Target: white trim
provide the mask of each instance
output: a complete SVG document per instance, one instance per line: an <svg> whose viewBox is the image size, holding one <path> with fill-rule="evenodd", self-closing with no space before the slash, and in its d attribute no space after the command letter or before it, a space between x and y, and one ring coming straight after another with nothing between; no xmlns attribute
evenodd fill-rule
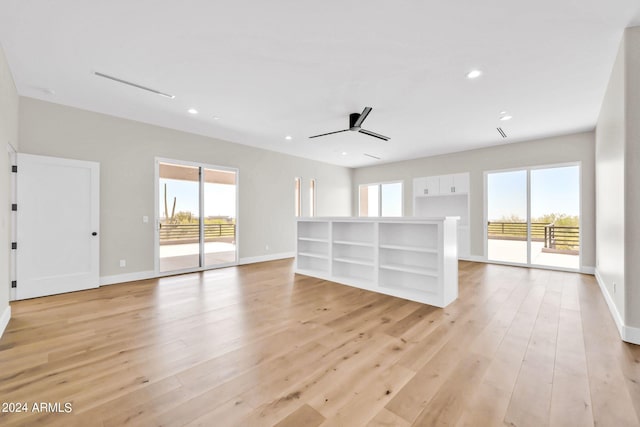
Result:
<svg viewBox="0 0 640 427"><path fill-rule="evenodd" d="M250 257L239 258L238 265L243 265L263 262L283 259L290 258L295 258L295 252L284 252L280 253Z"/></svg>
<svg viewBox="0 0 640 427"><path fill-rule="evenodd" d="M581 266L580 268L580 272L584 274L595 275L595 271L596 271L595 267L591 266Z"/></svg>
<svg viewBox="0 0 640 427"><path fill-rule="evenodd" d="M9 284L17 279L17 255L15 250L9 250ZM9 211L9 236L11 242L17 242L17 211ZM10 186L9 190L10 204L17 203L17 174L9 170L9 177ZM11 143L7 143L7 150L9 157L11 166L17 166L17 152ZM9 295L9 300L12 301L16 299L16 288L10 288ZM0 330L0 336L3 334Z"/></svg>
<svg viewBox="0 0 640 427"><path fill-rule="evenodd" d="M554 266L549 266L534 264L529 265L522 263L512 263L499 261L489 260L485 257L474 255L469 255L464 257L460 257L457 259L464 261L476 262L490 264L527 268L548 270L594 275L595 273L595 268L591 266L583 266L578 269L565 268Z"/></svg>
<svg viewBox="0 0 640 427"><path fill-rule="evenodd" d="M639 345L640 345L640 328L632 327L628 326L624 326L624 332L623 341L634 344Z"/></svg>
<svg viewBox="0 0 640 427"><path fill-rule="evenodd" d="M477 262L484 263L488 263L485 257L474 255L468 255L466 256L462 256L464 257L459 256L458 259L464 261Z"/></svg>
<svg viewBox="0 0 640 427"><path fill-rule="evenodd" d="M141 271L143 272L138 272L121 274L117 275L105 276L100 277L99 284L101 286L116 284L135 281L149 279L159 277L154 271Z"/></svg>
<svg viewBox="0 0 640 427"><path fill-rule="evenodd" d="M174 276L178 274L187 274L218 269L220 268L235 267L235 264L228 264L221 266L217 266L213 268L199 269L193 269L181 271L174 271L158 274L151 270L117 275L104 276L100 277L99 285L103 286L150 279ZM239 265L243 265L262 262L291 258L295 257L295 252L285 252L283 253L272 254L252 257L240 258L238 264Z"/></svg>
<svg viewBox="0 0 640 427"><path fill-rule="evenodd" d="M610 295L597 268L595 271L595 277L598 284L606 302L609 308L609 310L615 323L619 333L622 339L625 340L625 335L624 331L625 327L620 314L613 300ZM640 343L639 339L636 343L636 344Z"/></svg>
<svg viewBox="0 0 640 427"><path fill-rule="evenodd" d="M0 338L1 338L10 320L11 316L11 306L7 306L4 311L1 317L0 318Z"/></svg>

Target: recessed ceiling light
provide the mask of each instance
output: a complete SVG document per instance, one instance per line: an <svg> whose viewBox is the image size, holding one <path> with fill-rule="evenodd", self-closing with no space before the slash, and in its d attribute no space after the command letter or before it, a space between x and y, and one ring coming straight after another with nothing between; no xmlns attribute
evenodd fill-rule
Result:
<svg viewBox="0 0 640 427"><path fill-rule="evenodd" d="M284 137L286 138L284 139L288 140L292 140L292 136L288 135Z"/></svg>
<svg viewBox="0 0 640 427"><path fill-rule="evenodd" d="M482 71L477 69L474 69L467 73L466 76L469 79L473 79L477 78L482 75Z"/></svg>
<svg viewBox="0 0 640 427"><path fill-rule="evenodd" d="M220 117L218 116L213 116L213 118L212 116L213 120L220 120Z"/></svg>
<svg viewBox="0 0 640 427"><path fill-rule="evenodd" d="M505 116L501 116L500 119L502 121L506 121L512 119L512 116L510 115L503 115Z"/></svg>
<svg viewBox="0 0 640 427"><path fill-rule="evenodd" d="M498 114L502 115L506 115L507 113L507 111L502 111Z"/></svg>
<svg viewBox="0 0 640 427"><path fill-rule="evenodd" d="M187 110L189 114L195 115L198 114L198 110L195 109L195 108L191 108Z"/></svg>
<svg viewBox="0 0 640 427"><path fill-rule="evenodd" d="M345 156L349 153L343 151L341 154L341 155Z"/></svg>

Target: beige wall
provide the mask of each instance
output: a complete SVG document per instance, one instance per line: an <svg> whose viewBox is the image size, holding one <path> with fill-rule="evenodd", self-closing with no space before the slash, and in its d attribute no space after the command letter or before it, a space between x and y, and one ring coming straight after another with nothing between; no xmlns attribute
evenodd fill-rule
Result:
<svg viewBox="0 0 640 427"><path fill-rule="evenodd" d="M626 29L625 35L626 67L626 90L625 94L626 116L625 177L625 263L625 323L629 326L640 329L640 27Z"/></svg>
<svg viewBox="0 0 640 427"><path fill-rule="evenodd" d="M624 81L625 71L625 49L623 40L618 53L603 102L596 129L596 238L597 244L596 265L599 276L622 318L624 318L625 284L624 263L625 253L624 243L625 237L625 190L624 166L625 160L625 85ZM614 283L616 283L616 291L614 292Z"/></svg>
<svg viewBox="0 0 640 427"><path fill-rule="evenodd" d="M10 244L10 175L8 151L6 147L10 144L17 149L18 145L18 110L19 100L12 76L2 48L0 45L0 176L0 316L2 316L8 306L10 284L9 280L10 264L9 248Z"/></svg>
<svg viewBox="0 0 640 427"><path fill-rule="evenodd" d="M484 172L487 171L572 162L582 162L582 192L581 196L582 226L582 266L593 267L595 263L594 139L594 132L582 133L514 144L509 144L445 155L411 160L358 169L354 171L353 193L354 197L352 210L357 213L357 189L360 184L398 180L404 180L404 211L407 216L412 215L413 209L412 192L413 178L427 176L464 172L470 172L470 210L471 256L484 257Z"/></svg>
<svg viewBox="0 0 640 427"><path fill-rule="evenodd" d="M159 157L239 168L239 210L240 237L239 244L241 259L294 251L294 176L303 177L303 212L307 215L309 203L308 199L309 179L317 178L317 214L323 216L351 215L351 170L314 161L114 117L21 97L20 108L21 152L35 154L96 161L101 163L101 277L151 271L154 267L154 227L152 221L146 225L141 221L144 215L154 218L154 158ZM127 259L127 267L119 268L119 259Z"/></svg>
<svg viewBox="0 0 640 427"><path fill-rule="evenodd" d="M626 29L612 72L596 128L597 236L598 247L597 256L597 276L607 299L613 304L612 310L624 340L640 344L640 193L640 122L640 37L640 26Z"/></svg>

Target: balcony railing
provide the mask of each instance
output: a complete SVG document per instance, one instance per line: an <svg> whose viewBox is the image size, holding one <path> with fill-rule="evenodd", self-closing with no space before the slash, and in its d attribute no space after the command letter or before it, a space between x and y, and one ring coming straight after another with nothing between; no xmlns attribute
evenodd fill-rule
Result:
<svg viewBox="0 0 640 427"><path fill-rule="evenodd" d="M194 243L199 241L199 235L200 225L196 223L192 224L161 224L159 233L161 245L170 244ZM224 241L228 242L235 241L235 235L236 233L235 224L204 224L204 234L205 242L216 241Z"/></svg>
<svg viewBox="0 0 640 427"><path fill-rule="evenodd" d="M544 247L543 251L552 252L556 252L577 253L579 248L580 240L579 226L562 226L546 223L531 223L531 241L544 242ZM488 222L488 239L518 240L527 240L527 223L505 222Z"/></svg>

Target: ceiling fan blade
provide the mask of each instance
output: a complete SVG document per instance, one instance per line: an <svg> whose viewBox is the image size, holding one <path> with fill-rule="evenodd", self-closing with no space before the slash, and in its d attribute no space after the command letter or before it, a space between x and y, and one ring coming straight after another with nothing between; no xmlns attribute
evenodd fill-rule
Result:
<svg viewBox="0 0 640 427"><path fill-rule="evenodd" d="M356 121L354 125L354 127L360 127L364 121L371 111L373 109L370 107L365 107L365 108Z"/></svg>
<svg viewBox="0 0 640 427"><path fill-rule="evenodd" d="M390 138L380 134L374 133L376 132L369 131L365 129L360 129L359 132L367 135L381 139L385 141L391 140L390 139Z"/></svg>
<svg viewBox="0 0 640 427"><path fill-rule="evenodd" d="M327 133L311 136L308 138L315 138L329 135L343 132L351 130L349 129L343 129L345 130L341 130Z"/></svg>

